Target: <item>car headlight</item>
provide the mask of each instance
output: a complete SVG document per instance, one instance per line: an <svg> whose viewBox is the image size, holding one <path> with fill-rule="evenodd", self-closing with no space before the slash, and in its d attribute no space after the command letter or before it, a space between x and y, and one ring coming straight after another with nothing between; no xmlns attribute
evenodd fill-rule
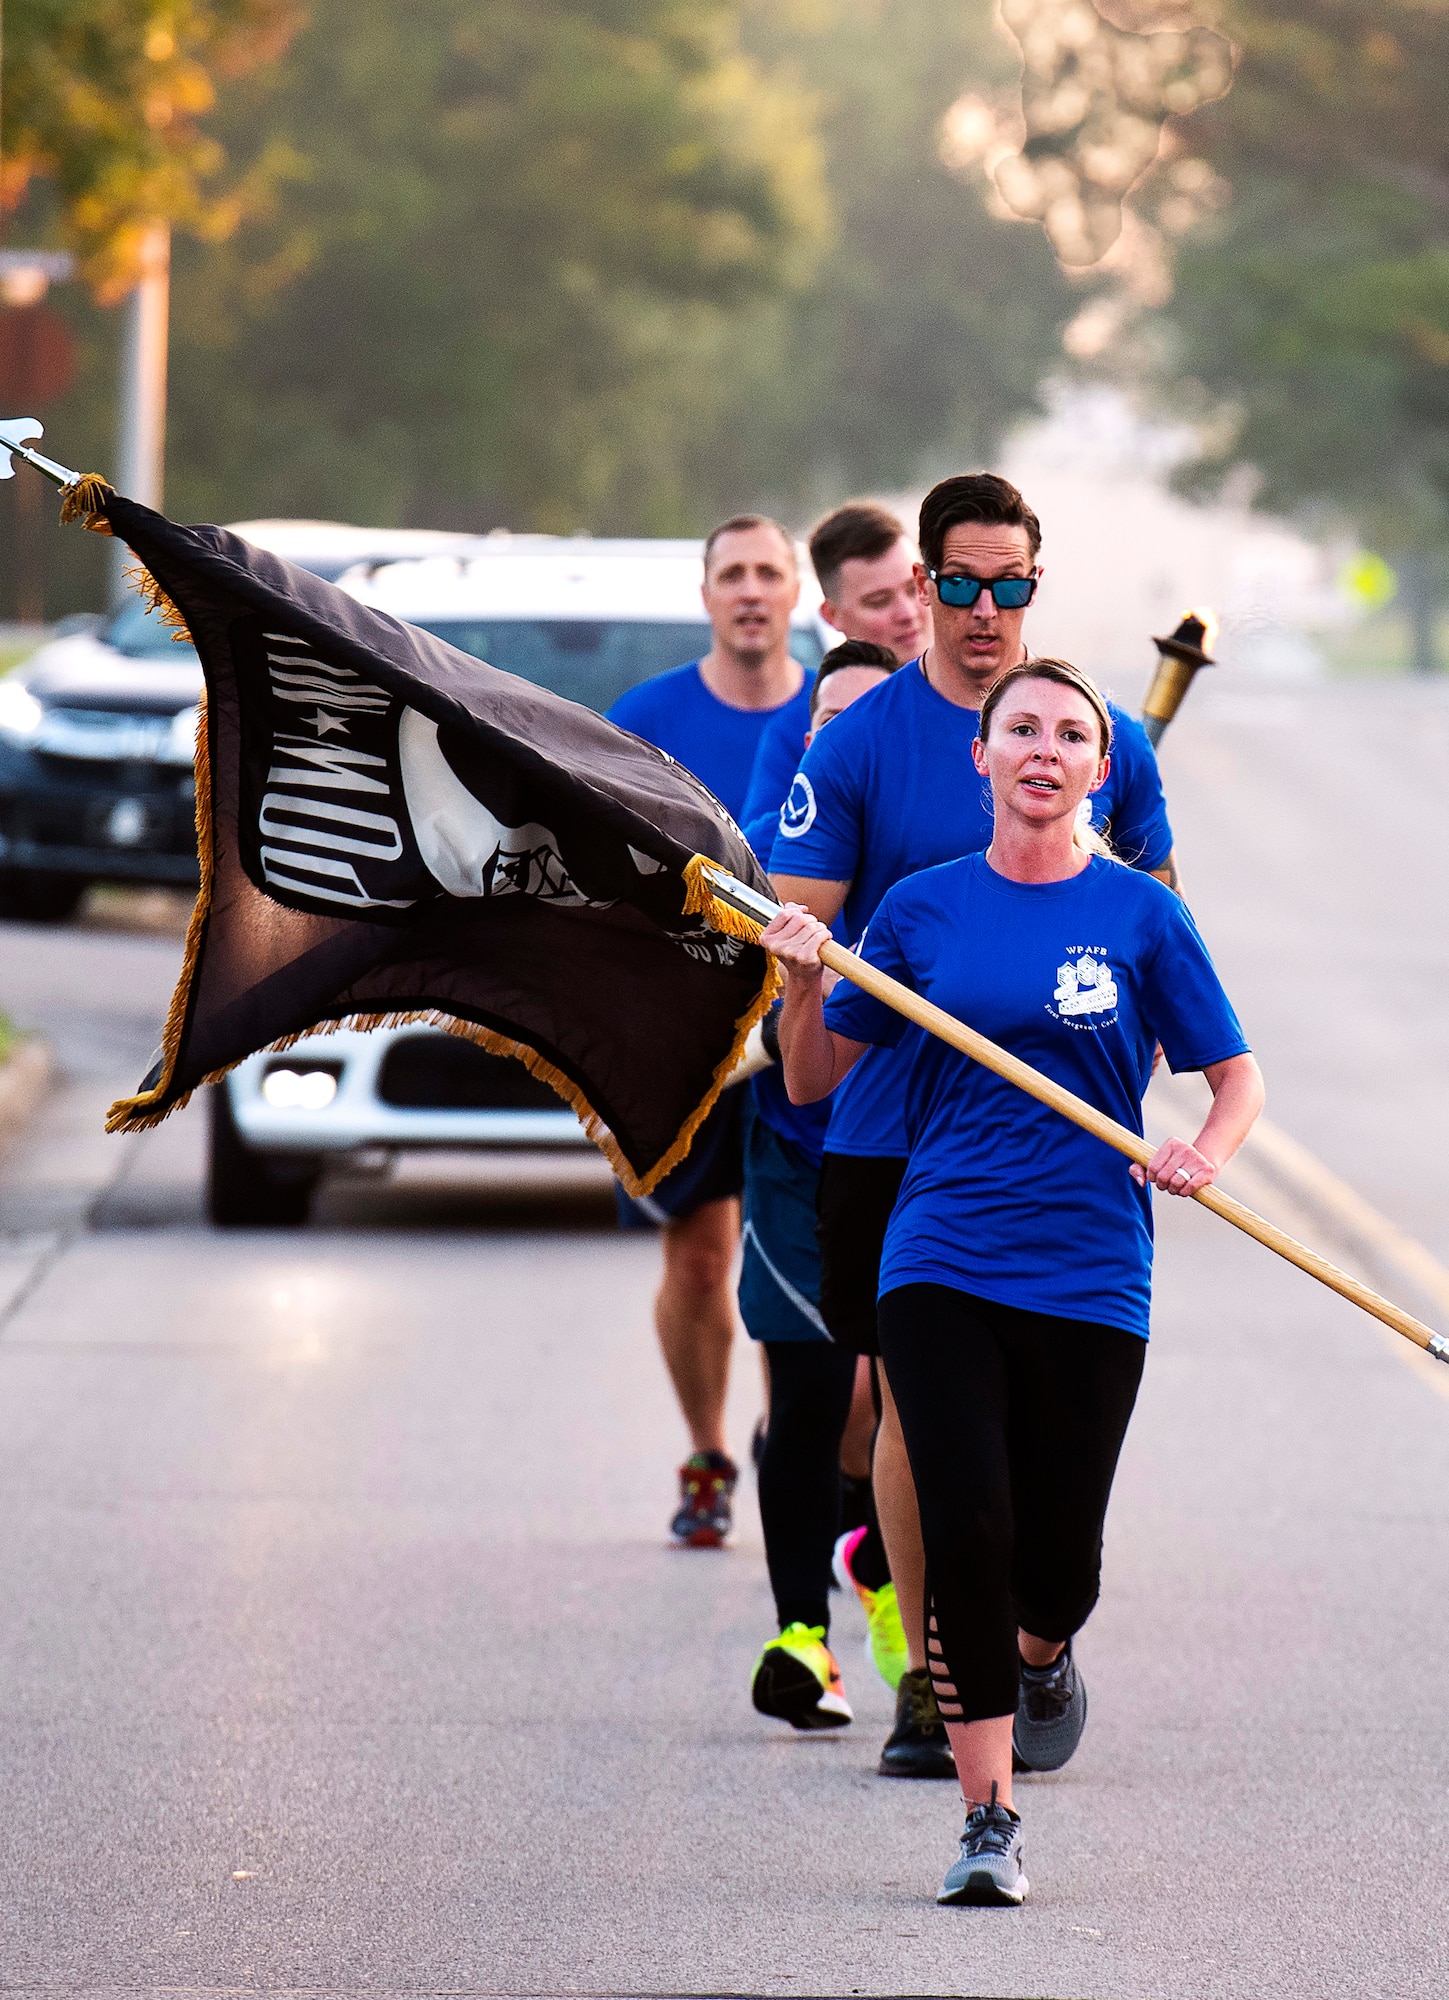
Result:
<svg viewBox="0 0 1449 2000"><path fill-rule="evenodd" d="M22 683L12 678L0 680L0 735L22 743L34 737L46 713L41 704Z"/></svg>
<svg viewBox="0 0 1449 2000"><path fill-rule="evenodd" d="M171 723L159 760L168 765L183 765L190 768L194 760L199 711L195 705L176 714Z"/></svg>
<svg viewBox="0 0 1449 2000"><path fill-rule="evenodd" d="M277 1067L269 1070L262 1083L261 1093L265 1101L274 1108L286 1110L320 1111L330 1104L337 1093L338 1083L337 1073L333 1069Z"/></svg>

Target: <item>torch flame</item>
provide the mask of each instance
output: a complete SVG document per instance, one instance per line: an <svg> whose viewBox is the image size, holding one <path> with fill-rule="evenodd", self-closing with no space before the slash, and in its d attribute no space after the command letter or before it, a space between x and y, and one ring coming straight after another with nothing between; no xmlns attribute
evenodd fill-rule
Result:
<svg viewBox="0 0 1449 2000"><path fill-rule="evenodd" d="M1205 653L1213 654L1219 632L1219 621L1213 610L1206 607L1197 607L1185 615L1199 619L1205 629L1201 647Z"/></svg>

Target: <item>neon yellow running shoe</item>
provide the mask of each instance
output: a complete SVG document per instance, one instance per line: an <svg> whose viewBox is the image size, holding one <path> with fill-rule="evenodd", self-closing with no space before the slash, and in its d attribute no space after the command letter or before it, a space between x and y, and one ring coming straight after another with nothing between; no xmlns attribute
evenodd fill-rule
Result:
<svg viewBox="0 0 1449 2000"><path fill-rule="evenodd" d="M877 1590L871 1590L857 1580L851 1566L852 1559L867 1533L866 1527L859 1527L838 1538L834 1551L833 1571L842 1590L853 1590L859 1598L867 1620L866 1658L892 1691L896 1692L909 1663L909 1655L894 1583L889 1580Z"/></svg>
<svg viewBox="0 0 1449 2000"><path fill-rule="evenodd" d="M795 1729L805 1731L843 1727L853 1721L853 1712L845 1696L838 1665L824 1642L826 1628L795 1622L763 1648L754 1665L751 1688L753 1705L763 1714L788 1721Z"/></svg>

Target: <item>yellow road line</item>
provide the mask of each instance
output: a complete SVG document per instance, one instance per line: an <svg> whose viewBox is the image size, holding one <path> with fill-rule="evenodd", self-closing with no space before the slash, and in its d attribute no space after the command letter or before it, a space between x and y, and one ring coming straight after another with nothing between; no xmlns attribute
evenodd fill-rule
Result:
<svg viewBox="0 0 1449 2000"><path fill-rule="evenodd" d="M1228 1182L1241 1178L1244 1168L1267 1195L1285 1195L1305 1215L1374 1276L1413 1288L1431 1305L1440 1327L1449 1326L1449 1271L1426 1246L1400 1229L1300 1143L1266 1118L1260 1118L1243 1150L1227 1171ZM1449 1399L1449 1368L1381 1324L1378 1330L1396 1356L1439 1394ZM1153 1126L1166 1137L1165 1113L1179 1114L1173 1122L1182 1126L1196 1114L1200 1123L1202 1107L1191 1104L1185 1080L1165 1079L1154 1085L1155 1105L1149 1100Z"/></svg>

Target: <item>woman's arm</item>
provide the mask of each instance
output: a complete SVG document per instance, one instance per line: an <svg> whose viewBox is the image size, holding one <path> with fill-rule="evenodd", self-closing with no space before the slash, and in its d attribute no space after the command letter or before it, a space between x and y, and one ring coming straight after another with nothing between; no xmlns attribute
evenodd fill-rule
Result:
<svg viewBox="0 0 1449 2000"><path fill-rule="evenodd" d="M1153 1184L1159 1191L1185 1197L1211 1182L1246 1139L1264 1104L1264 1084L1254 1056L1244 1053L1208 1067L1203 1072L1214 1095L1211 1110L1194 1144L1172 1137L1159 1148L1146 1169L1133 1164L1128 1171L1139 1185Z"/></svg>
<svg viewBox="0 0 1449 2000"><path fill-rule="evenodd" d="M778 1033L785 1083L791 1101L798 1104L815 1101L828 1095L861 1057L868 1045L838 1035L826 1028L823 1017L823 966L818 953L831 932L799 904L786 904L761 935L761 943L777 957L786 978L785 992Z"/></svg>

